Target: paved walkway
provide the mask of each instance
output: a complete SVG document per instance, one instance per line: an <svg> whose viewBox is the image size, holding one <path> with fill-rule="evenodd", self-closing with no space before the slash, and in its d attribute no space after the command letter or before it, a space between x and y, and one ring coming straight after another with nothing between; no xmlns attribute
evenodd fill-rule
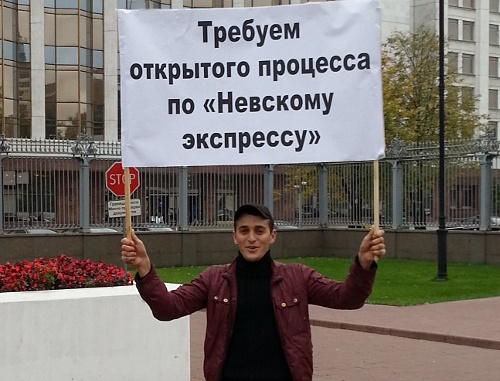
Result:
<svg viewBox="0 0 500 381"><path fill-rule="evenodd" d="M314 381L344 381L368 379L372 381L413 380L451 381L500 380L500 297L492 298L404 307L365 305L362 309L354 311L331 310L315 306L310 307L314 352ZM202 370L204 333L206 325L204 311L191 315L191 381L204 381Z"/></svg>

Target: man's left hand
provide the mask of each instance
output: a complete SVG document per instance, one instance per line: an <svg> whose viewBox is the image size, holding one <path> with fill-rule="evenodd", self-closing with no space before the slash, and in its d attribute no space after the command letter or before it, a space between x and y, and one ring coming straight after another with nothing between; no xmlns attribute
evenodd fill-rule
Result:
<svg viewBox="0 0 500 381"><path fill-rule="evenodd" d="M382 258L385 256L386 252L384 240L384 230L376 230L373 226L370 231L364 238L360 246L358 257L360 264L364 269L369 270L373 262Z"/></svg>

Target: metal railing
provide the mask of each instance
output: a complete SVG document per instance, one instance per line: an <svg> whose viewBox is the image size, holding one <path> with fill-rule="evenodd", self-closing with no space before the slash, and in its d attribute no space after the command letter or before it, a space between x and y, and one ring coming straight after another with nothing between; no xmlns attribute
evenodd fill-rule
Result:
<svg viewBox="0 0 500 381"><path fill-rule="evenodd" d="M140 168L140 186L131 198L141 200L141 215L131 217L134 228L169 227L173 229L210 229L231 228L233 215L238 205L248 202L264 203L270 207L280 224L301 227L336 226L349 227L363 227L373 223L373 163L364 162L292 165L266 165L190 167ZM17 139L6 139L0 135L0 190L0 232L6 233L41 228L62 232L85 230L93 228L122 228L123 219L108 216L108 203L119 199L106 188L106 171L115 162L120 160L120 143L93 141L84 135L73 141ZM386 158L380 161L380 224L386 228L405 229L438 228L438 148L436 144L405 146L397 137L386 150ZM483 230L500 227L500 169L498 141L489 136L484 136L479 139L446 143L446 222L448 228L477 228Z"/></svg>

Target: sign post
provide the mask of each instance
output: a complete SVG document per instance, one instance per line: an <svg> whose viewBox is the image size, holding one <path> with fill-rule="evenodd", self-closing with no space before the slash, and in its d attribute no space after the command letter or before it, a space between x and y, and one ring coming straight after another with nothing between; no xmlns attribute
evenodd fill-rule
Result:
<svg viewBox="0 0 500 381"><path fill-rule="evenodd" d="M133 167L129 168L130 167L123 168L121 162L114 162L106 172L106 187L115 195L119 197L125 197L125 229L127 238L131 240L131 223L130 200L130 196L139 186L139 173L137 169Z"/></svg>

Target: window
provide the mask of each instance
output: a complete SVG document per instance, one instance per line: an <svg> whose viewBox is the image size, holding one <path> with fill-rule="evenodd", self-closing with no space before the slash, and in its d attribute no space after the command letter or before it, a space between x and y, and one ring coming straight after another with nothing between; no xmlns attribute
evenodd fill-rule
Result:
<svg viewBox="0 0 500 381"><path fill-rule="evenodd" d="M475 1L473 0L463 0L463 7L465 8L469 8L474 9L475 7Z"/></svg>
<svg viewBox="0 0 500 381"><path fill-rule="evenodd" d="M460 39L459 38L458 29L458 20L456 19L449 19L448 22L448 35L449 39L456 40Z"/></svg>
<svg viewBox="0 0 500 381"><path fill-rule="evenodd" d="M499 0L490 0L490 11L493 12L498 13L499 11Z"/></svg>
<svg viewBox="0 0 500 381"><path fill-rule="evenodd" d="M449 204L451 209L456 209L457 207L457 191L456 186L452 186L450 190Z"/></svg>
<svg viewBox="0 0 500 381"><path fill-rule="evenodd" d="M498 90L494 89L489 89L488 100L488 106L490 110L497 110L498 108Z"/></svg>
<svg viewBox="0 0 500 381"><path fill-rule="evenodd" d="M475 187L468 186L464 186L462 189L462 207L465 208L470 208L475 206L475 197L476 193L475 191Z"/></svg>
<svg viewBox="0 0 500 381"><path fill-rule="evenodd" d="M458 53L454 52L448 52L448 68L452 70L453 72L457 73L458 71Z"/></svg>
<svg viewBox="0 0 500 381"><path fill-rule="evenodd" d="M498 122L496 121L489 121L488 124L488 133L490 133L496 140L498 136L497 132L498 128Z"/></svg>
<svg viewBox="0 0 500 381"><path fill-rule="evenodd" d="M498 58L496 57L489 57L489 76L494 78L498 77Z"/></svg>
<svg viewBox="0 0 500 381"><path fill-rule="evenodd" d="M462 39L465 41L474 41L474 22L470 21L463 21L463 34Z"/></svg>
<svg viewBox="0 0 500 381"><path fill-rule="evenodd" d="M465 86L461 88L461 96L464 100L464 98L468 98L470 99L474 97L474 88L472 87Z"/></svg>
<svg viewBox="0 0 500 381"><path fill-rule="evenodd" d="M474 55L464 53L462 56L462 74L474 75Z"/></svg>
<svg viewBox="0 0 500 381"><path fill-rule="evenodd" d="M453 6L458 6L458 0L449 0L448 5Z"/></svg>
<svg viewBox="0 0 500 381"><path fill-rule="evenodd" d="M498 45L499 43L499 26L490 24L489 27L489 44L492 45Z"/></svg>

